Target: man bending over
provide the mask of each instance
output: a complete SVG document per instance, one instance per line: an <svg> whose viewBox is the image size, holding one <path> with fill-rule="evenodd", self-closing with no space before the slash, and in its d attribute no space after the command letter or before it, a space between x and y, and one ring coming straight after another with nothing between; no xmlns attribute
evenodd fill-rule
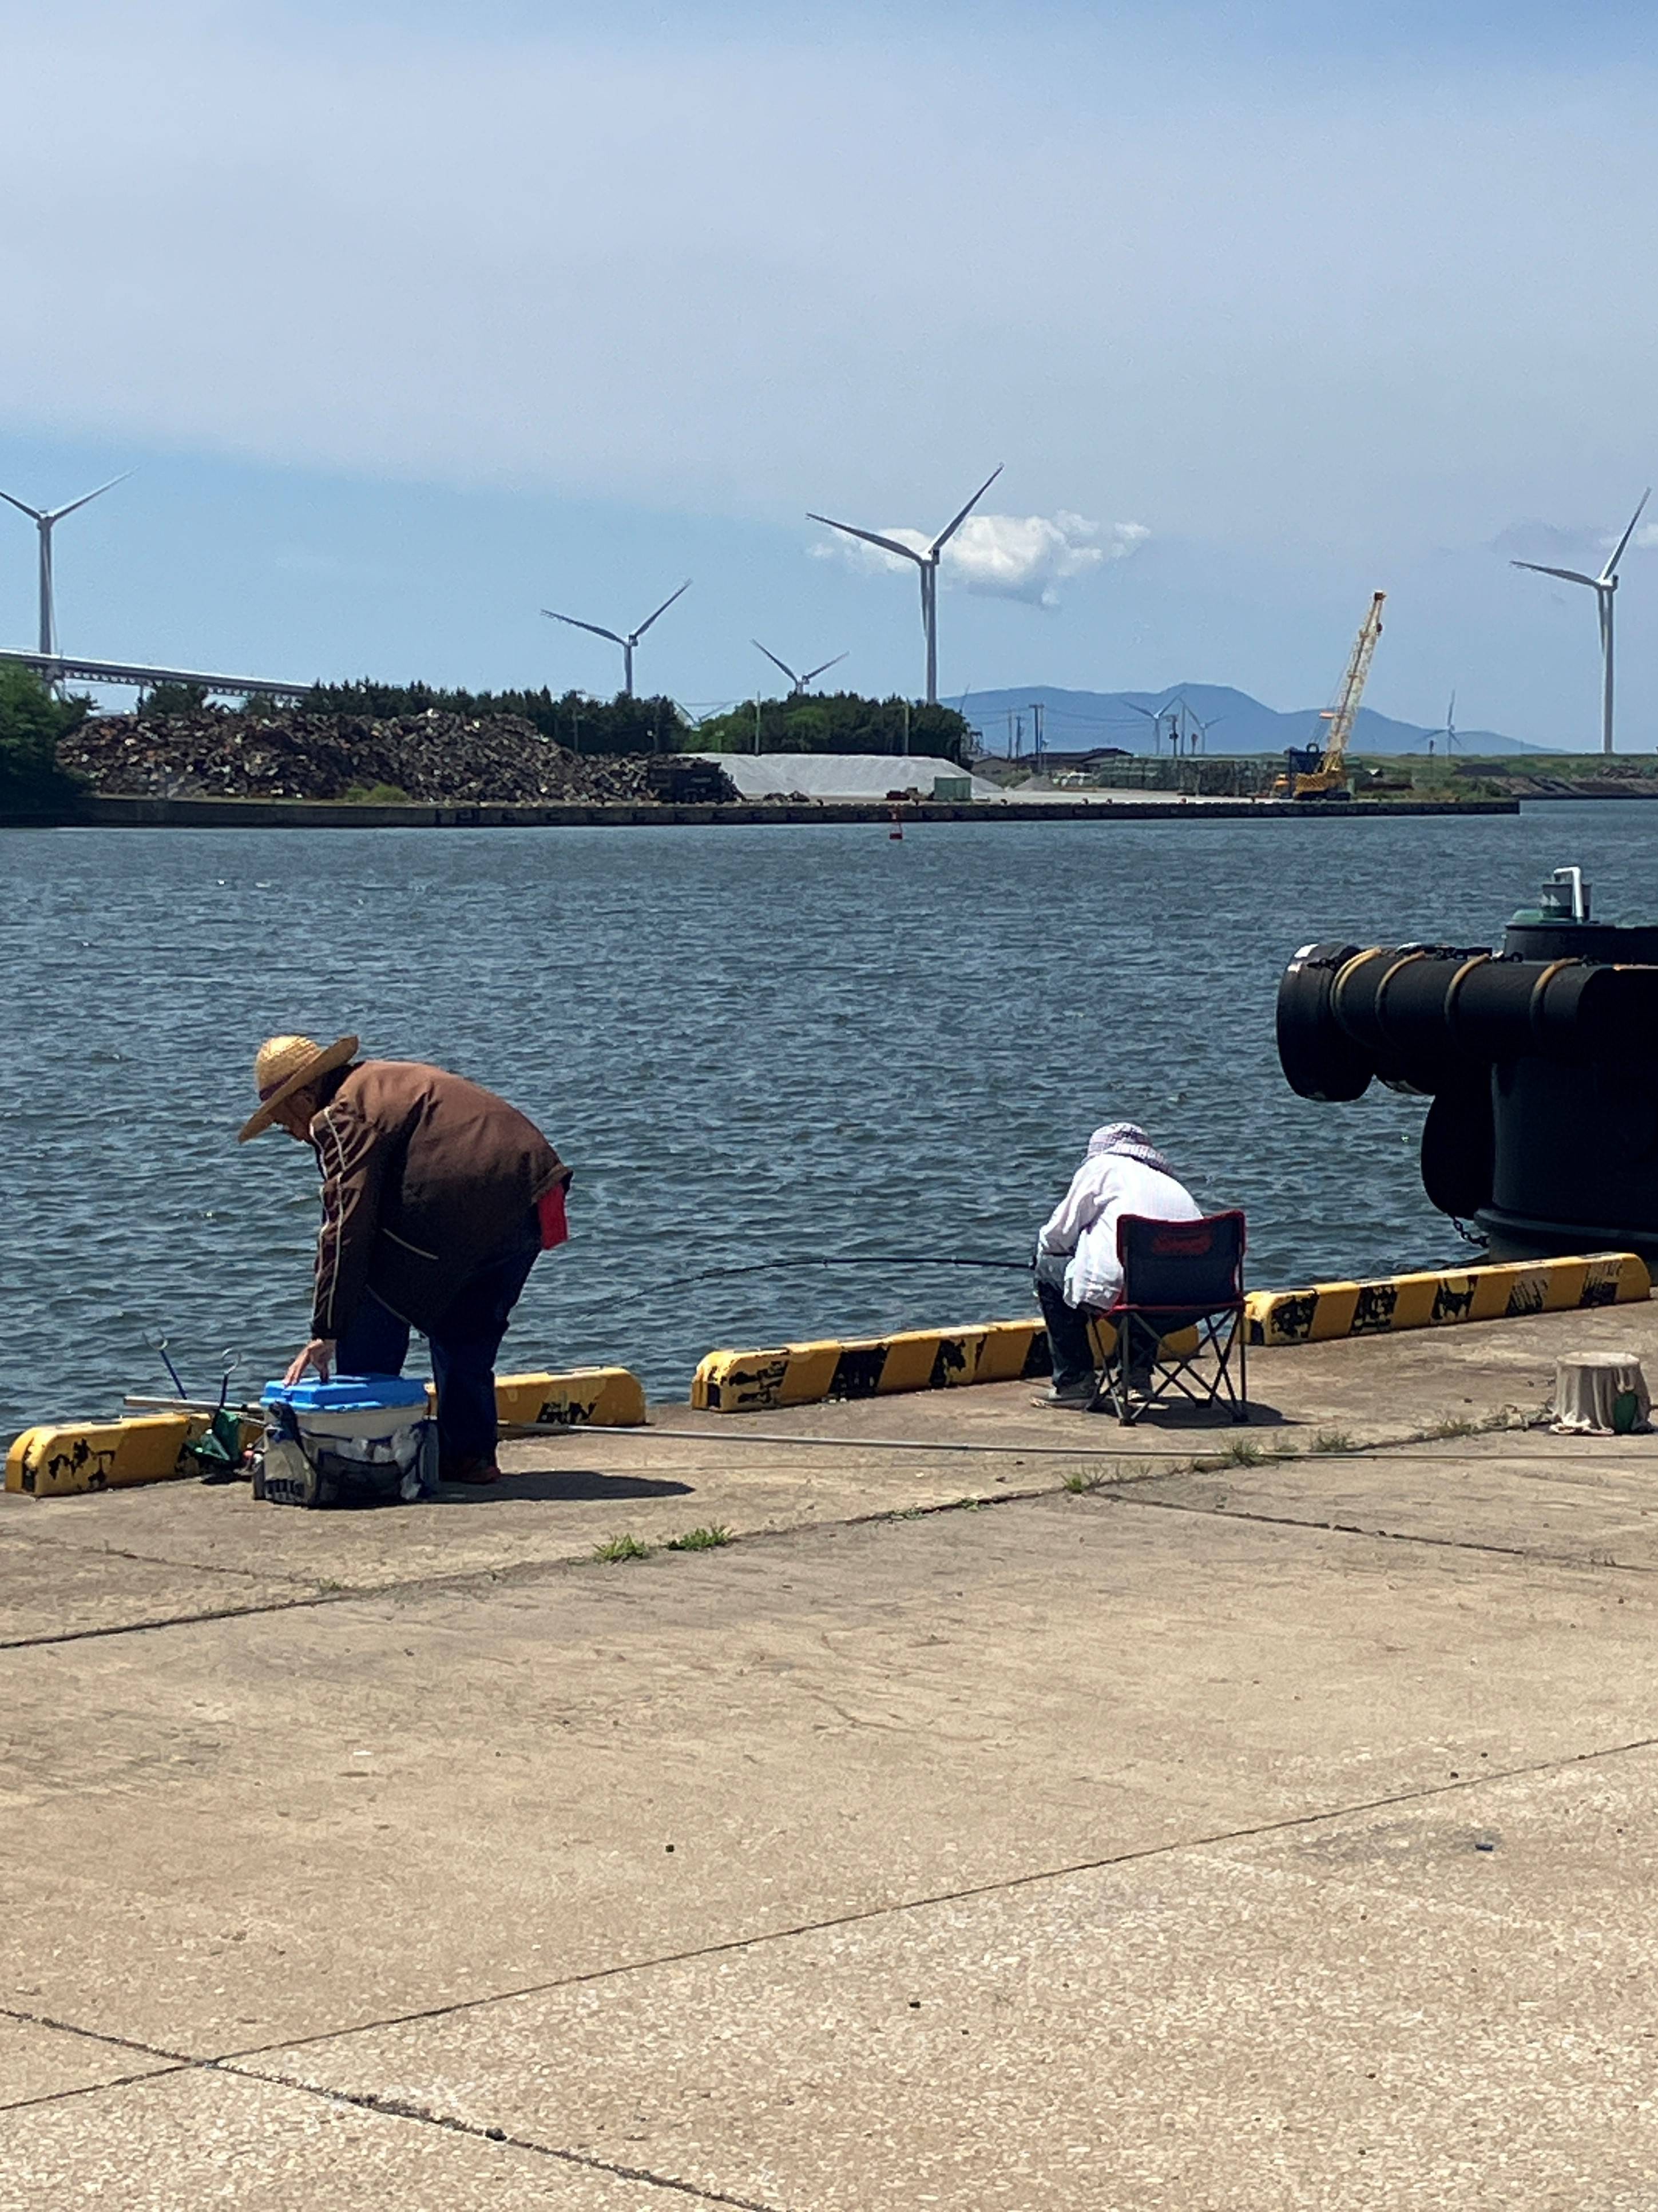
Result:
<svg viewBox="0 0 1658 2212"><path fill-rule="evenodd" d="M270 1038L255 1060L259 1108L239 1133L244 1142L274 1124L315 1150L322 1176L322 1220L318 1243L311 1339L283 1378L292 1385L311 1367L320 1376L400 1374L413 1328L428 1336L437 1394L441 1479L484 1484L498 1478L494 1363L511 1314L539 1252L565 1240L564 1194L572 1173L533 1124L503 1099L457 1076L418 1062L353 1060L359 1039L346 1036L325 1049L303 1036Z"/></svg>

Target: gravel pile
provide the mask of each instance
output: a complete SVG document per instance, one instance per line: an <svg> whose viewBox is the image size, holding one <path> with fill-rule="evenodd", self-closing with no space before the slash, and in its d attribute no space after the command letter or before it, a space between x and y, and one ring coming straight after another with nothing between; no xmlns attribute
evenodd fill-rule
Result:
<svg viewBox="0 0 1658 2212"><path fill-rule="evenodd" d="M564 749L516 715L475 720L437 710L383 720L294 712L230 712L207 708L151 721L134 715L94 717L59 744L58 761L101 795L334 799L352 796L446 802L636 802L674 796L675 771L668 759L639 756L580 756Z"/></svg>

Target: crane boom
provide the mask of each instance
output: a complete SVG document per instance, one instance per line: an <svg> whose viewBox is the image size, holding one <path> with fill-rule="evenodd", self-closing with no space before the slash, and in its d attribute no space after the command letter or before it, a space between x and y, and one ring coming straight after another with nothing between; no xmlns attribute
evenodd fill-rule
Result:
<svg viewBox="0 0 1658 2212"><path fill-rule="evenodd" d="M1316 751L1291 756L1291 775L1278 780L1273 789L1279 792L1288 784L1290 795L1297 799L1348 796L1344 761L1376 647L1382 631L1382 611L1387 594L1377 590L1358 631L1335 705L1324 717L1330 724L1321 757ZM1311 772L1300 769L1304 760Z"/></svg>
<svg viewBox="0 0 1658 2212"><path fill-rule="evenodd" d="M1333 714L1324 756L1324 772L1339 771L1343 767L1346 748L1355 722L1371 661L1382 628L1382 611L1387 593L1377 590L1357 636L1338 702Z"/></svg>

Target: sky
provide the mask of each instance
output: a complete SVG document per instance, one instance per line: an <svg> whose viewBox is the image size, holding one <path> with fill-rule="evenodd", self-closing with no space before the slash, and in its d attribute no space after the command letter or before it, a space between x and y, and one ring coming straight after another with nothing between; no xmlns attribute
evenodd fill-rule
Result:
<svg viewBox="0 0 1658 2212"><path fill-rule="evenodd" d="M1549 745L1598 741L1599 655L1590 594L1509 566L1515 556L1597 568L1657 468L1653 11L1593 0L1437 6L954 4L774 6L411 0L166 0L132 8L0 0L0 46L13 84L0 172L0 489L54 506L127 469L130 478L61 526L57 553L59 635L66 649L240 673L614 690L621 655L539 610L629 629L689 575L694 584L640 647L638 682L702 710L768 684L756 636L797 668L847 653L833 681L914 694L923 677L914 571L806 520L812 510L924 544L999 463L1002 472L946 555L939 617L941 694L1022 684L1154 690L1181 680L1235 684L1280 708L1328 698L1373 588L1390 594L1369 702L1407 720L1488 727ZM1658 514L1626 555L1619 611L1620 744L1658 745ZM34 641L33 532L25 518L0 507L0 643Z"/></svg>

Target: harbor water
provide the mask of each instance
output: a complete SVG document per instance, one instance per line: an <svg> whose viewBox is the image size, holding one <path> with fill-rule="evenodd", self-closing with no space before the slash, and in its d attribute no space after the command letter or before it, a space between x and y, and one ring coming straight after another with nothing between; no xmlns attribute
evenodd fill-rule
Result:
<svg viewBox="0 0 1658 2212"><path fill-rule="evenodd" d="M1018 1261L1100 1120L1142 1121L1205 1205L1248 1210L1252 1282L1280 1285L1473 1256L1422 1194L1416 1158L1424 1103L1379 1091L1341 1109L1296 1099L1275 1061L1273 997L1284 960L1310 938L1490 943L1552 866L1580 860L1608 919L1650 915L1653 815L1638 804L1528 806L1516 817L911 826L900 843L878 827L357 832L0 831L6 1015L0 1037L0 1434L43 1418L114 1412L123 1392L168 1387L150 1339L164 1335L189 1387L216 1391L222 1352L239 1356L238 1393L277 1372L306 1335L318 1178L310 1154L276 1133L238 1148L254 1048L271 1030L360 1031L367 1054L434 1060L500 1090L537 1119L575 1168L570 1244L538 1264L501 1359L508 1370L619 1361L677 1395L707 1350L1029 1312L1020 1274L908 1263L969 1257Z"/></svg>

